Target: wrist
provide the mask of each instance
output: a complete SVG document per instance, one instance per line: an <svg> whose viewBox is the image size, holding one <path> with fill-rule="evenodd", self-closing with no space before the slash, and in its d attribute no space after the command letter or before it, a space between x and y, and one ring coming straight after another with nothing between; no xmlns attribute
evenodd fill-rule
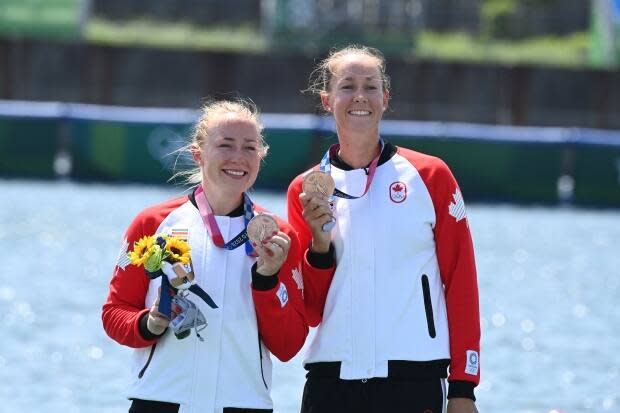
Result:
<svg viewBox="0 0 620 413"><path fill-rule="evenodd" d="M278 275L277 275L279 271L274 274L270 276L263 275L258 272L257 264L255 263L252 267L251 271L252 275L252 285L255 290L266 291L274 288L278 284L279 280Z"/></svg>
<svg viewBox="0 0 620 413"><path fill-rule="evenodd" d="M158 336L162 335L166 328L165 326L157 325L152 318L150 315L147 319L147 331L153 335Z"/></svg>
<svg viewBox="0 0 620 413"><path fill-rule="evenodd" d="M278 273L278 270L271 269L263 267L257 267L256 271L258 276L270 277Z"/></svg>
<svg viewBox="0 0 620 413"><path fill-rule="evenodd" d="M328 251L324 253L320 253L314 252L309 247L306 251L305 258L310 266L320 269L329 269L333 267L335 263L334 254L334 248L333 243L330 242L329 246Z"/></svg>
<svg viewBox="0 0 620 413"><path fill-rule="evenodd" d="M465 398L474 401L476 400L474 393L474 389L477 385L473 382L456 380L454 381L449 381L449 388L447 397L448 399L457 398Z"/></svg>
<svg viewBox="0 0 620 413"><path fill-rule="evenodd" d="M150 314L149 312L144 312L140 317L138 322L139 326L139 332L143 339L148 340L152 340L161 337L165 333L166 327L164 327L162 331L158 333L152 332L152 327L149 322Z"/></svg>
<svg viewBox="0 0 620 413"><path fill-rule="evenodd" d="M325 241L317 241L314 237L311 241L309 250L313 253L324 254L329 252L331 243L329 240Z"/></svg>

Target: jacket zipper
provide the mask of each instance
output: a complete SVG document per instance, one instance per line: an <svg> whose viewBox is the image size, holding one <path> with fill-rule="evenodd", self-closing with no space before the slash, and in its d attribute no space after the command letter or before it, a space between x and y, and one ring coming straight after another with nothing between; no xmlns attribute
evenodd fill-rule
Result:
<svg viewBox="0 0 620 413"><path fill-rule="evenodd" d="M262 380L264 384L266 389L269 390L264 375L263 365L262 356L262 349L260 335L258 335L259 358L261 373Z"/></svg>
<svg viewBox="0 0 620 413"><path fill-rule="evenodd" d="M432 338L436 338L436 333L434 321L432 303L430 294L430 290L428 276L425 274L423 274L421 279L426 317L429 336Z"/></svg>
<svg viewBox="0 0 620 413"><path fill-rule="evenodd" d="M153 357L154 352L157 345L157 343L154 343L151 348L148 358L145 364L138 374L138 378L142 378L151 361Z"/></svg>

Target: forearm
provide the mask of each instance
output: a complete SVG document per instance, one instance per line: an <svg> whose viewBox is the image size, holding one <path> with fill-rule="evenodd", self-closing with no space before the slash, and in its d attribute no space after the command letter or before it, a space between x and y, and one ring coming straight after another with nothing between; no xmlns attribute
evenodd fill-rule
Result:
<svg viewBox="0 0 620 413"><path fill-rule="evenodd" d="M287 361L296 355L304 344L308 331L308 327L306 322L301 293L301 289L297 288L296 282L291 283L290 277L283 277L285 281L281 281L278 274L270 276L259 275L254 265L252 272L252 294L255 306L259 333L263 342L276 357L283 361Z"/></svg>
<svg viewBox="0 0 620 413"><path fill-rule="evenodd" d="M310 326L315 327L321 322L324 308L327 296L335 270L335 265L333 245L330 245L327 253L321 254L312 252L310 249L306 251L302 266L302 270L304 281L304 300L307 318Z"/></svg>
<svg viewBox="0 0 620 413"><path fill-rule="evenodd" d="M149 309L138 309L133 307L106 303L103 309L102 318L104 329L109 337L121 344L134 348L138 348L150 346L158 338L145 338L140 326L140 320L144 317L148 316Z"/></svg>

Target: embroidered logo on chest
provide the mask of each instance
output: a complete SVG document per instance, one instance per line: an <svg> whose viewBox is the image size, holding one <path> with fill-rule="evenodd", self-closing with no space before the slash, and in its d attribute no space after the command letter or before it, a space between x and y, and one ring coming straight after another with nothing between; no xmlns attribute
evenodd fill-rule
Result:
<svg viewBox="0 0 620 413"><path fill-rule="evenodd" d="M390 185L389 189L390 195L390 199L395 203L402 203L406 199L407 195L407 188L405 184L399 181L396 181Z"/></svg>
<svg viewBox="0 0 620 413"><path fill-rule="evenodd" d="M186 242L189 240L189 230L185 228L172 228L170 232L170 236L178 238Z"/></svg>

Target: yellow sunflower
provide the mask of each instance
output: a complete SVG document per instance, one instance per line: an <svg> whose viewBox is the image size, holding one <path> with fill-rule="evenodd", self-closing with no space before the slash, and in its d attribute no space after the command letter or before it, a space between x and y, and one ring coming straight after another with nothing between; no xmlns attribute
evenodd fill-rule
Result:
<svg viewBox="0 0 620 413"><path fill-rule="evenodd" d="M171 263L180 262L183 264L188 264L190 261L190 253L191 249L187 242L175 237L166 237L166 250L167 258Z"/></svg>
<svg viewBox="0 0 620 413"><path fill-rule="evenodd" d="M155 237L151 236L143 236L139 241L134 243L134 247L133 251L128 254L131 263L137 266L143 265L145 261L149 258L153 251L153 247L155 244Z"/></svg>

